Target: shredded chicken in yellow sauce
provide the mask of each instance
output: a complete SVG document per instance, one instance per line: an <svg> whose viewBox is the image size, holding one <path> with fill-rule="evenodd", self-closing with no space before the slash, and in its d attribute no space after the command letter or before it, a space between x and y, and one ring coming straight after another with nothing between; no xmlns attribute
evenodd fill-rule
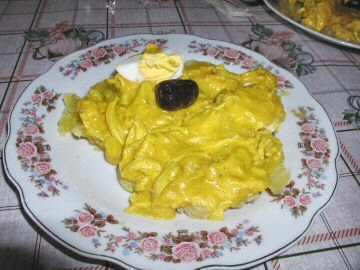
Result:
<svg viewBox="0 0 360 270"><path fill-rule="evenodd" d="M185 64L181 79L190 79L197 82L200 92L197 100L189 107L173 111L166 111L157 106L154 93L156 83L152 81L134 82L128 80L119 74L98 83L82 98L72 94L64 95L66 109L59 123L61 133L70 132L78 138L84 137L104 151L106 160L119 168L119 177L121 185L132 194L130 198L130 206L124 211L158 219L170 219L175 217L177 212L184 212L192 217L219 220L224 219L224 211L230 208L236 208L247 202L254 200L259 194L269 188L275 193L281 192L289 180L289 174L283 165L284 157L281 141L272 134L278 130L285 117L284 107L277 93L276 77L262 67L255 70L239 74L231 73L222 65L217 66L209 63L192 61Z"/></svg>
<svg viewBox="0 0 360 270"><path fill-rule="evenodd" d="M281 7L283 11L289 15L290 17L308 27L320 32L349 42L360 43L360 12L358 9L345 7L341 2L341 0L284 0L286 4Z"/></svg>

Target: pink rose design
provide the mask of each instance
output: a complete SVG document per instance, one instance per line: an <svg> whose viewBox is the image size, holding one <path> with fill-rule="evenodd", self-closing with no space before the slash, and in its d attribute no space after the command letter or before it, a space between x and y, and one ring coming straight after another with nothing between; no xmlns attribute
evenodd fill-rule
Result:
<svg viewBox="0 0 360 270"><path fill-rule="evenodd" d="M208 237L211 244L216 245L220 245L224 244L227 240L227 236L224 233L220 232L212 232Z"/></svg>
<svg viewBox="0 0 360 270"><path fill-rule="evenodd" d="M203 252L204 256L207 257L211 255L211 251L208 249L204 249Z"/></svg>
<svg viewBox="0 0 360 270"><path fill-rule="evenodd" d="M34 165L35 169L40 175L44 175L50 172L51 168L51 167L50 163L46 162L36 162Z"/></svg>
<svg viewBox="0 0 360 270"><path fill-rule="evenodd" d="M136 237L135 233L131 232L128 232L128 238L132 240L136 239Z"/></svg>
<svg viewBox="0 0 360 270"><path fill-rule="evenodd" d="M166 257L166 254L164 253L160 253L158 256L159 259L162 260Z"/></svg>
<svg viewBox="0 0 360 270"><path fill-rule="evenodd" d="M254 232L249 228L245 230L245 234L248 236L253 236Z"/></svg>
<svg viewBox="0 0 360 270"><path fill-rule="evenodd" d="M39 129L34 125L30 125L32 124L25 126L24 129L25 133L29 134L30 135L34 135L38 133L39 131Z"/></svg>
<svg viewBox="0 0 360 270"><path fill-rule="evenodd" d="M300 194L298 199L300 204L305 206L306 205L310 204L311 202L311 197L307 194L302 194L304 193Z"/></svg>
<svg viewBox="0 0 360 270"><path fill-rule="evenodd" d="M97 229L95 227L89 226L83 226L85 227L80 228L79 232L83 235L82 236L89 238L95 236L97 232Z"/></svg>
<svg viewBox="0 0 360 270"><path fill-rule="evenodd" d="M31 160L27 158L22 160L24 164L24 165L29 166L31 164Z"/></svg>
<svg viewBox="0 0 360 270"><path fill-rule="evenodd" d="M52 182L55 182L56 180L56 178L52 176L50 176L48 180Z"/></svg>
<svg viewBox="0 0 360 270"><path fill-rule="evenodd" d="M229 58L234 59L238 58L240 56L240 52L235 49L227 49L225 52L225 56Z"/></svg>
<svg viewBox="0 0 360 270"><path fill-rule="evenodd" d="M236 236L238 233L238 229L232 229L231 232L233 236Z"/></svg>
<svg viewBox="0 0 360 270"><path fill-rule="evenodd" d="M316 152L324 153L329 149L329 145L328 142L323 139L319 138L318 138L311 140L311 145L313 149L315 149Z"/></svg>
<svg viewBox="0 0 360 270"><path fill-rule="evenodd" d="M170 244L171 243L171 239L167 238L165 241L166 244Z"/></svg>
<svg viewBox="0 0 360 270"><path fill-rule="evenodd" d="M248 57L245 57L244 62L243 60L243 65L246 67L253 67L255 63L252 58Z"/></svg>
<svg viewBox="0 0 360 270"><path fill-rule="evenodd" d="M291 41L293 36L294 36L294 33L292 32L284 31L280 31L278 32L274 32L270 37L270 38L284 41Z"/></svg>
<svg viewBox="0 0 360 270"><path fill-rule="evenodd" d="M51 32L49 35L50 40L53 41L62 40L66 38L65 34L61 32Z"/></svg>
<svg viewBox="0 0 360 270"><path fill-rule="evenodd" d="M67 23L68 22L63 21L56 24L54 28L49 29L49 36L50 40L61 40L66 38L64 32L68 31L72 29L72 26Z"/></svg>
<svg viewBox="0 0 360 270"><path fill-rule="evenodd" d="M80 214L78 218L79 221L83 223L90 222L94 219L93 215L89 214L91 213L84 212Z"/></svg>
<svg viewBox="0 0 360 270"><path fill-rule="evenodd" d="M114 48L115 52L121 55L122 54L126 51L125 50L124 46L120 45L121 46L117 46Z"/></svg>
<svg viewBox="0 0 360 270"><path fill-rule="evenodd" d="M107 53L105 49L101 47L100 48L96 48L91 51L91 55L96 58L100 58L104 57Z"/></svg>
<svg viewBox="0 0 360 270"><path fill-rule="evenodd" d="M311 178L308 179L308 184L310 185L314 185L316 183L315 179Z"/></svg>
<svg viewBox="0 0 360 270"><path fill-rule="evenodd" d="M37 94L36 93L33 97L32 95L32 101L37 104L41 103L42 99L41 95Z"/></svg>
<svg viewBox="0 0 360 270"><path fill-rule="evenodd" d="M113 244L109 243L107 243L107 247L110 251L114 252L116 249L116 248Z"/></svg>
<svg viewBox="0 0 360 270"><path fill-rule="evenodd" d="M209 48L211 49L207 49L207 51L206 51L208 55L215 57L219 54L219 53L218 49L214 48Z"/></svg>
<svg viewBox="0 0 360 270"><path fill-rule="evenodd" d="M80 61L80 66L86 69L90 68L91 66L92 68L92 62L88 59L84 59Z"/></svg>
<svg viewBox="0 0 360 270"><path fill-rule="evenodd" d="M54 191L56 189L55 186L51 185L49 186L48 186L47 190L50 192Z"/></svg>
<svg viewBox="0 0 360 270"><path fill-rule="evenodd" d="M262 54L270 60L275 61L279 64L284 67L288 67L292 66L295 59L289 55L289 52L284 50L284 48L280 45L272 44L273 41L265 37L264 40L266 42L258 41L252 41L251 45L250 46L251 49L258 52Z"/></svg>
<svg viewBox="0 0 360 270"><path fill-rule="evenodd" d="M277 86L281 89L285 87L286 86L286 82L284 77L280 76L277 76Z"/></svg>
<svg viewBox="0 0 360 270"><path fill-rule="evenodd" d="M309 123L305 123L303 124L302 124L301 128L303 132L308 133L314 133L315 131L315 126L314 128L313 124Z"/></svg>
<svg viewBox="0 0 360 270"><path fill-rule="evenodd" d="M284 204L289 207L292 207L296 205L296 203L295 198L294 198L291 196L286 196L283 200Z"/></svg>
<svg viewBox="0 0 360 270"><path fill-rule="evenodd" d="M35 120L36 123L41 123L42 122L42 118L40 117L36 117Z"/></svg>
<svg viewBox="0 0 360 270"><path fill-rule="evenodd" d="M123 237L121 236L116 236L115 238L114 236L114 240L116 243L120 243L123 239Z"/></svg>
<svg viewBox="0 0 360 270"><path fill-rule="evenodd" d="M173 248L173 254L175 258L179 259L184 262L190 262L196 260L198 257L199 259L200 254L198 246L192 243L183 243Z"/></svg>
<svg viewBox="0 0 360 270"><path fill-rule="evenodd" d="M156 250L157 249L159 244L157 239L152 237L150 237L142 240L140 244L141 249L147 252L151 252Z"/></svg>
<svg viewBox="0 0 360 270"><path fill-rule="evenodd" d="M43 94L44 98L46 99L50 99L54 97L54 93L51 91L45 91Z"/></svg>
<svg viewBox="0 0 360 270"><path fill-rule="evenodd" d="M309 159L308 161L307 159L307 164L310 168L314 169L318 169L322 167L322 161L319 159Z"/></svg>
<svg viewBox="0 0 360 270"><path fill-rule="evenodd" d="M20 143L18 148L17 151L20 157L30 157L34 155L37 151L36 147L31 143L30 142L26 142L24 143Z"/></svg>

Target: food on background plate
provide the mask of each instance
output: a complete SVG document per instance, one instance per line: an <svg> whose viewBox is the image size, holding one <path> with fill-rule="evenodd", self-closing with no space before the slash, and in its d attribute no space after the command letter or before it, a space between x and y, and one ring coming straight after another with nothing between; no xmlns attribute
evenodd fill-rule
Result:
<svg viewBox="0 0 360 270"><path fill-rule="evenodd" d="M149 78L143 81L127 79L119 73L94 85L83 99L71 93L64 96L66 108L59 122L59 129L62 134L70 132L77 138L86 138L105 152L105 158L111 164L118 166L120 184L131 193L129 207L124 211L158 219L170 219L175 217L177 212L184 212L191 217L215 220L224 219L224 211L230 208L237 208L247 202L252 201L262 192L269 188L275 194L280 193L289 180L289 173L283 165L284 157L281 141L273 135L278 129L285 116L281 99L276 93L277 88L276 77L262 67L240 74L231 73L222 65L217 66L207 62L188 61L184 65L181 78L175 82L175 89L180 81L190 83L193 88L183 95L191 96L186 106L163 108L158 105L159 79ZM147 48L143 55L144 59L149 53L154 60L157 54L163 52ZM170 79L178 70L173 69L164 79ZM178 90L171 88L170 95ZM162 81L160 85L170 83Z"/></svg>
<svg viewBox="0 0 360 270"><path fill-rule="evenodd" d="M346 41L360 44L360 10L355 8L349 8L348 5L343 4L344 0L285 0L281 4L280 9L286 14L296 21L300 22L304 25L324 34L338 38Z"/></svg>

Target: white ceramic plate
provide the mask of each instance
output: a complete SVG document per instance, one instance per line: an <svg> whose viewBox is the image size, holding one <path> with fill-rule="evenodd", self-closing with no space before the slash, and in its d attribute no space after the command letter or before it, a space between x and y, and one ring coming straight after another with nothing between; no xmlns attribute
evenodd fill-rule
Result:
<svg viewBox="0 0 360 270"><path fill-rule="evenodd" d="M327 41L336 45L339 45L351 48L360 49L360 45L336 38L322 33L303 25L289 17L281 11L278 7L282 0L263 0L266 5L275 13L282 18L290 23L306 32L323 40Z"/></svg>
<svg viewBox="0 0 360 270"><path fill-rule="evenodd" d="M313 219L329 202L334 193L337 182L335 162L338 151L337 141L331 124L325 111L309 94L306 88L290 73L277 67L262 56L244 48L221 41L208 40L188 35L136 35L104 41L92 48L73 53L55 64L49 71L32 82L18 100L11 113L8 123L8 135L4 149L4 165L7 175L19 191L24 208L34 222L55 239L72 250L85 256L113 262L127 268L136 269L174 269L227 268L238 269L253 266L279 254L296 242L307 232ZM224 221L195 220L179 214L174 220L161 221L124 213L123 209L127 207L129 195L119 185L115 168L105 162L102 152L96 150L85 140L76 140L69 136L63 137L58 134L57 124L64 108L62 97L63 93L75 92L82 97L93 84L110 76L118 63L143 50L151 42L183 54L185 60L204 60L217 64L224 63L228 69L239 73L262 65L277 75L287 115L286 119L277 135L283 143L286 158L285 164L291 171L293 181L278 198L264 192L256 202L235 210L227 210Z"/></svg>

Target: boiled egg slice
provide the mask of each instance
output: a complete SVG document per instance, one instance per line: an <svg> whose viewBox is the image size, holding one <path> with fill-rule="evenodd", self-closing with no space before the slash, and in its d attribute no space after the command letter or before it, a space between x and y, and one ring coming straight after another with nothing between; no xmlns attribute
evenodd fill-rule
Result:
<svg viewBox="0 0 360 270"><path fill-rule="evenodd" d="M146 80L150 80L158 82L169 79L175 79L179 78L182 74L183 66L183 58L181 54L177 54L169 51L160 51L162 52L151 54L145 53L131 57L117 65L116 69L118 73L130 81L139 82Z"/></svg>

